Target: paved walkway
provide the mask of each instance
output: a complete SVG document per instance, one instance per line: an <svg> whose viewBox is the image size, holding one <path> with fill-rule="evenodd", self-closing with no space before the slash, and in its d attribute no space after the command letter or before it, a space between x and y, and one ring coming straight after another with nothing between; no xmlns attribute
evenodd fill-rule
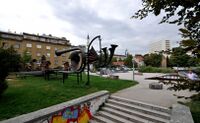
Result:
<svg viewBox="0 0 200 123"><path fill-rule="evenodd" d="M174 104L178 102L176 101L186 101L186 100L182 99L178 99L174 94L179 95L189 96L193 94L193 93L186 90L187 91L181 91L177 92L168 90L167 89L168 86L164 85L162 90L157 90L149 89L149 83L157 81L155 80L145 80L145 78L150 77L162 75L163 74L157 73L145 73L142 75L135 75L135 80L139 82L139 84L135 86L119 91L118 92L113 94L114 95L119 96L125 98L132 99L145 102L152 104L158 105L166 107L171 107L173 103ZM133 73L131 72L127 72L129 73L116 73L113 75L119 75L119 78L122 79L133 80Z"/></svg>

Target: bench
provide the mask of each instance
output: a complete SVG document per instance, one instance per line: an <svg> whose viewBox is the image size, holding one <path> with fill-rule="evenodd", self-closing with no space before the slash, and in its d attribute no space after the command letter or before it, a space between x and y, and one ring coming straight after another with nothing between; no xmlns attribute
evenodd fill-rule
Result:
<svg viewBox="0 0 200 123"><path fill-rule="evenodd" d="M72 75L76 74L77 78L77 82L79 85L79 77L82 82L82 73L71 71L58 71L58 73L62 73L63 75L62 79L63 77L63 83L64 85L64 80L67 79L70 74Z"/></svg>

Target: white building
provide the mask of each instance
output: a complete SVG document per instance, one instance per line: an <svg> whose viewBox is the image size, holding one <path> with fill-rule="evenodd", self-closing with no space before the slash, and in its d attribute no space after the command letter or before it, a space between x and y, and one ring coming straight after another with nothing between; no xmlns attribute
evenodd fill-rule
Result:
<svg viewBox="0 0 200 123"><path fill-rule="evenodd" d="M160 41L154 42L149 45L149 49L150 51L148 52L153 53L158 52L163 50L166 51L171 49L170 42L169 40L164 40L166 41Z"/></svg>

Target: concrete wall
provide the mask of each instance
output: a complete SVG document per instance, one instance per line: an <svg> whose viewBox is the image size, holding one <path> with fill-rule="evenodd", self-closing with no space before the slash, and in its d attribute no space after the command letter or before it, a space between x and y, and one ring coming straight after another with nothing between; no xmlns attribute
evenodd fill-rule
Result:
<svg viewBox="0 0 200 123"><path fill-rule="evenodd" d="M75 122L88 122L90 118L94 115L99 108L105 101L109 96L109 92L107 91L102 91L98 92L91 94L66 102L56 105L43 109L30 113L26 114L13 118L3 121L1 122L4 123L48 123Z"/></svg>
<svg viewBox="0 0 200 123"><path fill-rule="evenodd" d="M191 113L189 107L179 104L173 104L172 109L172 111L170 123L194 123Z"/></svg>

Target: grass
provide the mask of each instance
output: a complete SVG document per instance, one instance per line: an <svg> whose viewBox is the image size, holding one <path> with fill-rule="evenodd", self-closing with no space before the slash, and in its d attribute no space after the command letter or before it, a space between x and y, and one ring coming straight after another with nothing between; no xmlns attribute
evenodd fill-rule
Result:
<svg viewBox="0 0 200 123"><path fill-rule="evenodd" d="M65 82L66 83L62 84L62 79L60 78L53 78L48 81L47 81L40 77L28 77L25 79L16 79L8 81L9 88L8 86L8 88L5 92L0 99L0 120L2 120L17 116L22 114L27 113L47 107L56 104L67 101L95 92L102 90L107 90L111 92L112 93L122 89L125 88L132 86L136 84L136 82L129 81L125 80L115 80L104 78L99 77L91 76L90 81L90 86L85 86L83 82L78 85L75 77L70 76ZM86 80L85 76L83 79Z"/></svg>
<svg viewBox="0 0 200 123"><path fill-rule="evenodd" d="M190 107L190 110L192 114L193 119L195 123L199 123L200 121L200 101L192 101L186 104L186 105Z"/></svg>

